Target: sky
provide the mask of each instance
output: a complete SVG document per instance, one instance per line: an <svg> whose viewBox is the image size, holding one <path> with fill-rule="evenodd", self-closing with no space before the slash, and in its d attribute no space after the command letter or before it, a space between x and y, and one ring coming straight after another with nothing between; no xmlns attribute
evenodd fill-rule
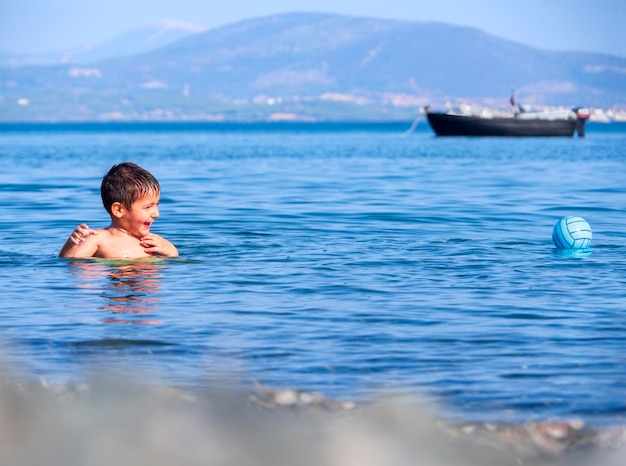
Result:
<svg viewBox="0 0 626 466"><path fill-rule="evenodd" d="M0 51L16 53L35 53L65 50L110 39L122 33L165 19L171 19L213 28L251 18L289 12L320 12L412 21L435 21L458 25L475 27L493 35L543 49L588 51L605 53L626 57L626 0L324 0L0 0Z"/></svg>

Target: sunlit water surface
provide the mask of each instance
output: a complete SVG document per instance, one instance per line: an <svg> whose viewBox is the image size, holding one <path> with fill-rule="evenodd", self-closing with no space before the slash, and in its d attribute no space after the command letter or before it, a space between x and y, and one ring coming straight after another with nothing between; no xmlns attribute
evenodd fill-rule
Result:
<svg viewBox="0 0 626 466"><path fill-rule="evenodd" d="M514 421L574 416L600 425L626 422L626 125L590 125L585 139L437 138L423 126L407 137L402 134L408 125L215 125L187 128L180 126L10 127L0 132L0 317L0 334L6 359L23 377L63 383L108 370L191 389L236 379L244 388L254 383L319 392L330 398L367 401L389 393L424 395L439 401L446 415L469 419ZM152 228L179 247L180 259L134 262L58 260L57 252L76 224L109 225L98 194L101 177L111 165L129 159L152 171L162 184L161 216ZM562 215L582 215L594 230L591 250L567 255L556 250L551 241L552 226Z"/></svg>

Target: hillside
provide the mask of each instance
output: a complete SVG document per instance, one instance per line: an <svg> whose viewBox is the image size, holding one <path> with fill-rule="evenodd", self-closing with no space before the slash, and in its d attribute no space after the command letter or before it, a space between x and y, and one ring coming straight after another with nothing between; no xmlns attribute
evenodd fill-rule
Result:
<svg viewBox="0 0 626 466"><path fill-rule="evenodd" d="M196 119L200 120L309 119L393 119L412 118L422 105L440 105L449 100L461 100L493 105L505 105L512 87L525 104L562 106L584 105L602 107L626 105L626 59L599 54L540 50L493 36L476 29L437 23L418 23L324 14L292 13L249 20L192 35L144 53L80 65L0 68L0 120Z"/></svg>

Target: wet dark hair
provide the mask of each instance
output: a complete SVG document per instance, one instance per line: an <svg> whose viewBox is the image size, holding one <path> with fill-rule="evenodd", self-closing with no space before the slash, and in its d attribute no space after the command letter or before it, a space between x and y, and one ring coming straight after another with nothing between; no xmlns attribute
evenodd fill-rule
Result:
<svg viewBox="0 0 626 466"><path fill-rule="evenodd" d="M123 162L112 167L102 179L101 188L101 196L104 207L110 215L112 213L111 208L114 202L120 202L125 208L130 210L133 202L141 197L154 193L160 193L160 186L156 178L148 171L131 162Z"/></svg>

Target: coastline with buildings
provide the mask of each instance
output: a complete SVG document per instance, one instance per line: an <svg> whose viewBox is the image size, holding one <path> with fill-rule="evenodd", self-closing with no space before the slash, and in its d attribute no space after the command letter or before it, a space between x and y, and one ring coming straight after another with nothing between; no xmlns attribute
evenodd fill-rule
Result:
<svg viewBox="0 0 626 466"><path fill-rule="evenodd" d="M195 122L338 122L345 121L386 122L415 120L427 106L432 109L463 108L468 112L508 116L512 113L511 106L501 99L492 98L447 100L401 93L350 93L326 92L319 95L287 96L261 94L248 98L235 98L223 96L189 97L189 90L186 86L182 96L142 94L138 95L121 94L113 98L89 92L49 94L45 95L40 92L26 93L9 96L0 96L0 123L91 122ZM590 106L582 102L578 106L588 108L591 122L626 122L626 105L621 104L608 107ZM571 110L574 106L523 105L525 109L531 111L553 112Z"/></svg>

